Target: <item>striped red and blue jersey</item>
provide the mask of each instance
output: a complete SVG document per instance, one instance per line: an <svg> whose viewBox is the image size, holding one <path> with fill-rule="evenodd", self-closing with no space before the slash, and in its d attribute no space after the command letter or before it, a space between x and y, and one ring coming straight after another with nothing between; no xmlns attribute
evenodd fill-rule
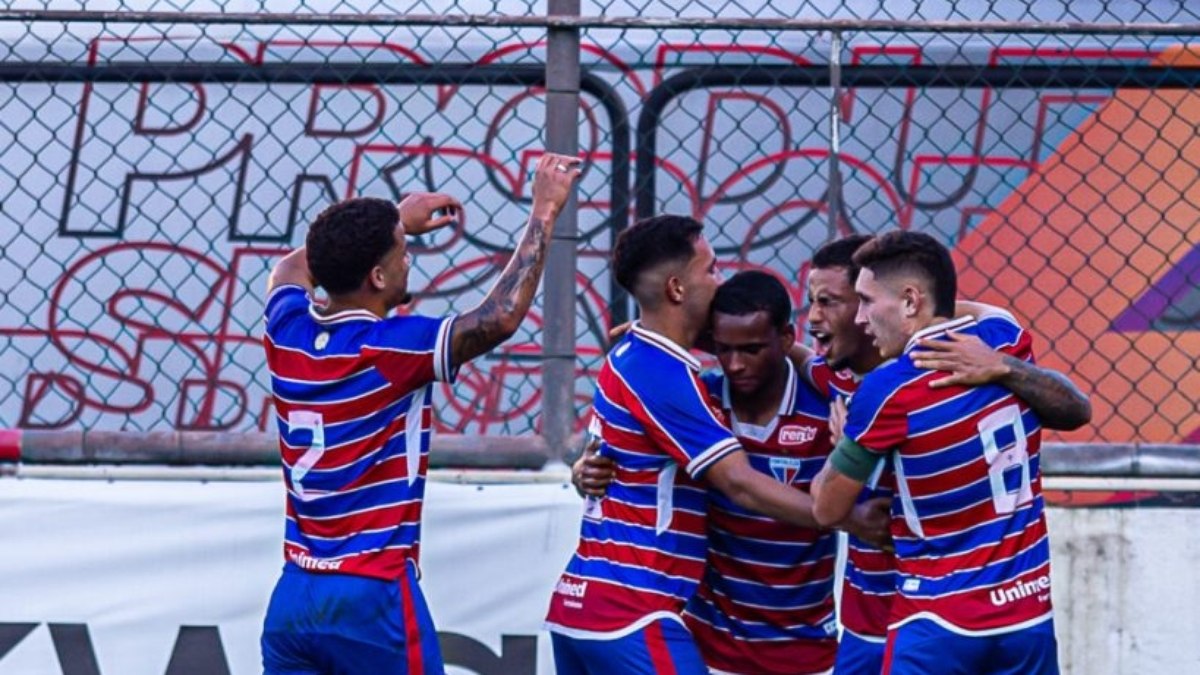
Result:
<svg viewBox="0 0 1200 675"><path fill-rule="evenodd" d="M843 628L866 640L881 643L886 637L892 601L896 593L896 564L894 555L847 533L847 554L843 577L839 611L839 618ZM832 401L839 398L846 402L859 387L859 380L849 372L833 370L823 358L817 357L809 361L809 379ZM879 464L876 471L868 480L859 498L859 503L879 497L891 498L894 493L894 475L890 469L890 460Z"/></svg>
<svg viewBox="0 0 1200 675"><path fill-rule="evenodd" d="M944 338L950 331L976 335L992 348L1021 359L1032 359L1030 336L1006 313L993 313L977 320L966 317L931 326L913 336L903 353L866 376L852 399L845 434L873 452L892 454L897 486L892 525L899 571L899 593L892 606L891 629L919 618L929 618L956 632L973 635L1000 634L1036 624L1051 618L1049 550L1039 472L1040 422L1028 406L1001 385L931 389L928 383L946 374L915 368L909 355L919 338Z"/></svg>
<svg viewBox="0 0 1200 675"><path fill-rule="evenodd" d="M833 667L837 649L834 586L837 545L836 532L789 525L740 507L719 491L710 488L708 510L708 565L698 590L686 606L684 617L709 668L729 672L784 675L821 672ZM829 401L795 373L789 361L787 385L776 417L767 425L749 425L738 420L733 412L727 381L718 371L702 376L714 403L720 406L754 469L807 493L814 477L822 468L832 448L828 429Z"/></svg>
<svg viewBox="0 0 1200 675"><path fill-rule="evenodd" d="M453 380L449 351L452 317L438 319L414 316L380 318L367 310L351 310L329 315L320 315L304 288L282 285L268 297L264 341L279 434L286 495L285 559L310 572L336 572L385 579L401 577L408 561L418 562L421 515L431 429L431 382Z"/></svg>
<svg viewBox="0 0 1200 675"><path fill-rule="evenodd" d="M547 630L573 637L613 639L632 632L659 618L681 621L679 614L696 588L704 570L707 548L705 521L707 503L705 486L699 481L707 469L731 453L741 451L738 442L722 421L720 410L709 401L700 378L700 363L689 353L665 337L636 324L610 352L600 372L593 400L594 427L602 442L598 452L615 461L615 476L604 498L587 500L577 549L554 590L546 624Z"/></svg>

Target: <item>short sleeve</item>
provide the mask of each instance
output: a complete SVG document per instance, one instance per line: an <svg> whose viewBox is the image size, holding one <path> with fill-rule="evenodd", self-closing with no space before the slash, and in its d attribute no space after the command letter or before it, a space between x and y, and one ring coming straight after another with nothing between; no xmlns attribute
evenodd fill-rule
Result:
<svg viewBox="0 0 1200 675"><path fill-rule="evenodd" d="M993 348L1009 355L1033 363L1034 359L1031 334L1022 328L1012 315L1002 311L997 311L983 316L977 321L976 330L980 339Z"/></svg>
<svg viewBox="0 0 1200 675"><path fill-rule="evenodd" d="M666 381L661 377L646 381L647 386L635 387L634 392L638 405L631 411L642 423L648 435L674 459L694 478L699 479L708 468L730 453L740 449L740 445L730 430L721 422L719 412L707 397L704 384L698 375L680 366L680 375Z"/></svg>
<svg viewBox="0 0 1200 675"><path fill-rule="evenodd" d="M363 355L371 359L378 372L394 385L405 390L415 389L433 381L452 382L456 374L450 362L450 338L454 320L453 316L438 318L419 316L390 317L375 324L361 347Z"/></svg>
<svg viewBox="0 0 1200 675"><path fill-rule="evenodd" d="M844 434L871 452L885 454L900 445L907 437L907 414L895 401L896 389L873 373L865 377L859 389L850 397Z"/></svg>
<svg viewBox="0 0 1200 675"><path fill-rule="evenodd" d="M283 285L273 289L268 297L264 314L267 334L273 337L289 322L298 316L302 316L306 314L311 303L311 299L306 289L296 285Z"/></svg>
<svg viewBox="0 0 1200 675"><path fill-rule="evenodd" d="M841 372L833 370L822 357L814 357L809 360L806 366L809 383L823 396L830 401L844 395L844 392L853 391L856 385L853 378Z"/></svg>

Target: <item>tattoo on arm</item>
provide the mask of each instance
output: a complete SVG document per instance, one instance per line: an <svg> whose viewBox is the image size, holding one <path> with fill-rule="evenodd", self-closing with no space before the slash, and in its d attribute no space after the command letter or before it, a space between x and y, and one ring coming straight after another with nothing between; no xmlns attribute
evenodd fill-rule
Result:
<svg viewBox="0 0 1200 675"><path fill-rule="evenodd" d="M456 367L496 347L514 334L530 307L544 268L552 223L533 217L529 222L521 240L498 279L482 302L475 308L459 316L453 326L451 349L452 364Z"/></svg>
<svg viewBox="0 0 1200 675"><path fill-rule="evenodd" d="M1007 354L1003 361L1010 371L1000 382L1014 394L1029 404L1046 428L1061 430L1074 430L1089 422L1092 414L1089 399L1064 375L1055 371L1039 367Z"/></svg>

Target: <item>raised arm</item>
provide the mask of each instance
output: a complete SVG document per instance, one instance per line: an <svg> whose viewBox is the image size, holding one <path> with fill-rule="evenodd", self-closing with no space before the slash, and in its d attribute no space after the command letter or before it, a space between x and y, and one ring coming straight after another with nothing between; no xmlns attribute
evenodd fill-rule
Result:
<svg viewBox="0 0 1200 675"><path fill-rule="evenodd" d="M958 385L1000 384L1023 400L1034 410L1045 427L1058 430L1074 430L1090 422L1092 413L1090 400L1064 375L993 349L976 336L951 332L947 340L923 340L912 354L913 364L921 368L949 371L950 375L932 382L930 386L935 388Z"/></svg>
<svg viewBox="0 0 1200 675"><path fill-rule="evenodd" d="M278 287L286 285L296 285L304 288L311 294L315 287L316 283L309 269L307 259L306 248L302 246L292 251L278 261L269 276L267 291L268 296Z"/></svg>
<svg viewBox="0 0 1200 675"><path fill-rule="evenodd" d="M535 171L532 213L521 239L504 269L487 295L478 306L455 319L451 339L451 361L455 368L498 346L515 333L530 307L541 277L555 221L567 200L572 186L580 174L579 159L547 153L539 161Z"/></svg>

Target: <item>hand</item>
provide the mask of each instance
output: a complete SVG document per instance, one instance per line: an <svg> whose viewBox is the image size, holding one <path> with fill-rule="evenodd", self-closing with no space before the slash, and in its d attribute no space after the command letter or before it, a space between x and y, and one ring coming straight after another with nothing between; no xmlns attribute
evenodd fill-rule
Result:
<svg viewBox="0 0 1200 675"><path fill-rule="evenodd" d="M608 336L610 342L614 342L618 340L630 330L633 324L633 321L626 321L609 329Z"/></svg>
<svg viewBox="0 0 1200 675"><path fill-rule="evenodd" d="M551 153L546 153L540 158L536 167L533 185L533 217L551 223L561 211L570 195L572 186L581 174L580 166L582 159Z"/></svg>
<svg viewBox="0 0 1200 675"><path fill-rule="evenodd" d="M572 467L572 482L582 495L596 497L604 497L608 487L613 481L615 477L615 463L612 459L598 455L596 451L599 446L599 441L595 440L586 447L584 453Z"/></svg>
<svg viewBox="0 0 1200 675"><path fill-rule="evenodd" d="M408 194L399 204L400 219L406 234L410 236L418 236L448 225L460 223L463 212L463 206L456 198L440 193L417 192ZM435 218L434 213L442 211L443 215Z"/></svg>
<svg viewBox="0 0 1200 675"><path fill-rule="evenodd" d="M1005 354L993 349L976 336L962 333L952 332L947 334L947 339L924 339L918 342L918 349L911 353L913 364L920 368L951 372L949 376L930 382L930 388L939 388L957 385L968 386L987 384L998 380L1009 374L1010 368L1005 362Z"/></svg>
<svg viewBox="0 0 1200 675"><path fill-rule="evenodd" d="M843 525L843 529L850 534L866 542L889 552L894 552L894 547L890 531L891 516L890 511L892 501L890 497L876 497L855 506L850 516Z"/></svg>
<svg viewBox="0 0 1200 675"><path fill-rule="evenodd" d="M844 435L844 427L847 415L847 407L843 397L836 397L831 407L828 423L831 437L831 443L834 447L838 444Z"/></svg>

